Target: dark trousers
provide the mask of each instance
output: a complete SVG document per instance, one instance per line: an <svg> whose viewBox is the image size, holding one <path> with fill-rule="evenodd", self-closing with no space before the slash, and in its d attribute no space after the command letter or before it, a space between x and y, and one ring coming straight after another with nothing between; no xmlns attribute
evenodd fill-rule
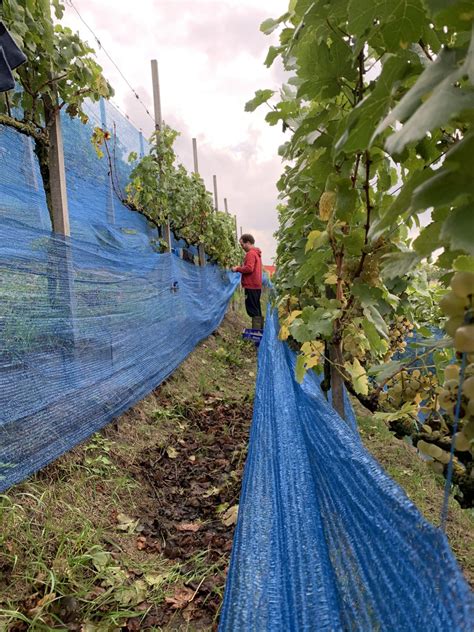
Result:
<svg viewBox="0 0 474 632"><path fill-rule="evenodd" d="M247 313L250 317L262 316L262 314L260 302L261 290L245 288L245 305Z"/></svg>

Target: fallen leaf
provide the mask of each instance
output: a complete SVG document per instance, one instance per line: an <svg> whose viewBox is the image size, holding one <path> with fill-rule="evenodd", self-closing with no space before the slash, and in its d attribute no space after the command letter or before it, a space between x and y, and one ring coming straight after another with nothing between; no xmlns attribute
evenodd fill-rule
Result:
<svg viewBox="0 0 474 632"><path fill-rule="evenodd" d="M111 560L111 556L109 552L98 549L91 553L91 560L94 566L98 571L102 571L110 564Z"/></svg>
<svg viewBox="0 0 474 632"><path fill-rule="evenodd" d="M146 548L147 544L146 538L147 537L141 536L137 538L136 544L136 548L139 550L143 550Z"/></svg>
<svg viewBox="0 0 474 632"><path fill-rule="evenodd" d="M115 600L120 604L124 606L135 606L146 599L148 588L146 582L142 580L137 580L132 585L123 587L114 593Z"/></svg>
<svg viewBox="0 0 474 632"><path fill-rule="evenodd" d="M166 597L165 602L171 605L175 609L182 609L186 607L192 600L194 596L194 592L192 589L185 587L177 587L172 597Z"/></svg>
<svg viewBox="0 0 474 632"><path fill-rule="evenodd" d="M49 593L42 597L36 604L36 606L28 610L28 614L32 617L36 616L40 613L42 609L56 599L56 593Z"/></svg>
<svg viewBox="0 0 474 632"><path fill-rule="evenodd" d="M158 586L165 581L166 577L165 575L157 574L159 575L147 574L144 577L144 579L148 585L154 587Z"/></svg>
<svg viewBox="0 0 474 632"><path fill-rule="evenodd" d="M192 532L196 532L200 529L202 525L199 523L181 523L176 525L176 529L179 531Z"/></svg>
<svg viewBox="0 0 474 632"><path fill-rule="evenodd" d="M214 487L204 493L203 496L205 498L211 497L212 496L217 495L221 492L220 488Z"/></svg>
<svg viewBox="0 0 474 632"><path fill-rule="evenodd" d="M237 520L238 512L239 505L235 505L231 507L223 514L223 515L221 519L224 525L226 526L230 526L236 524Z"/></svg>
<svg viewBox="0 0 474 632"><path fill-rule="evenodd" d="M119 530L131 533L135 530L138 525L139 521L138 519L134 519L123 513L117 513L117 527Z"/></svg>
<svg viewBox="0 0 474 632"><path fill-rule="evenodd" d="M176 449L171 446L168 446L166 450L167 454L170 459L176 459L178 455L178 453Z"/></svg>
<svg viewBox="0 0 474 632"><path fill-rule="evenodd" d="M196 456L193 455L189 457L189 461L193 462L193 464L196 460Z"/></svg>

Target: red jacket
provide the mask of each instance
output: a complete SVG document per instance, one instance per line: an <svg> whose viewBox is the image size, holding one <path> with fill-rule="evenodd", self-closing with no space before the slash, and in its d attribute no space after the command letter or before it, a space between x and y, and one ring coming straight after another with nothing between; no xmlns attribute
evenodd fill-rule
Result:
<svg viewBox="0 0 474 632"><path fill-rule="evenodd" d="M236 268L236 271L242 273L242 279L241 281L242 287L249 289L262 289L262 271L261 250L258 248L252 247L246 254L243 265Z"/></svg>

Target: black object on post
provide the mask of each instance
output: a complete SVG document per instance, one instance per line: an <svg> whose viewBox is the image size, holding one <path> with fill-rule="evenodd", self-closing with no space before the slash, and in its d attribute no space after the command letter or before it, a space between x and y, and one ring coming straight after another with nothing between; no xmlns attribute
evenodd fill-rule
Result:
<svg viewBox="0 0 474 632"><path fill-rule="evenodd" d="M26 62L27 59L25 55L18 46L2 22L0 22L0 92L8 91L14 88L15 84L12 72L17 67Z"/></svg>

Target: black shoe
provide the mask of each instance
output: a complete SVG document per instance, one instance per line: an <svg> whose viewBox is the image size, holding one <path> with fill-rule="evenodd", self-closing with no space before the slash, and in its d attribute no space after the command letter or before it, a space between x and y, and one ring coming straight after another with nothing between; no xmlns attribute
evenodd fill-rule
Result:
<svg viewBox="0 0 474 632"><path fill-rule="evenodd" d="M5 92L10 90L15 87L15 83L10 67L7 62L5 56L4 51L0 45L0 92Z"/></svg>
<svg viewBox="0 0 474 632"><path fill-rule="evenodd" d="M13 70L28 60L25 55L18 46L2 22L0 22L0 49L3 49L4 54L6 61L12 71Z"/></svg>

